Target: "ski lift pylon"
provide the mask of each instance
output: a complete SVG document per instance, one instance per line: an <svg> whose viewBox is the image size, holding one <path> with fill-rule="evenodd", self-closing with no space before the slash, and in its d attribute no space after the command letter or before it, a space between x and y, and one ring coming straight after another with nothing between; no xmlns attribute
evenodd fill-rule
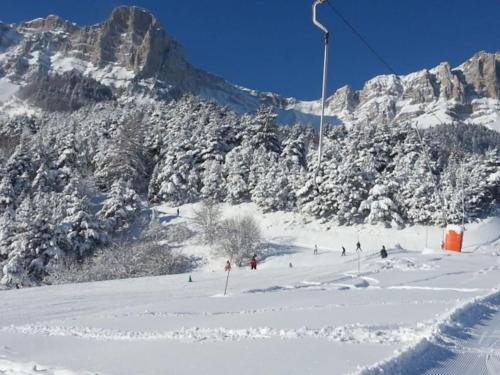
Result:
<svg viewBox="0 0 500 375"><path fill-rule="evenodd" d="M328 74L328 63L329 31L323 24L318 21L317 16L317 7L322 4L326 2L326 0L315 0L312 7L313 17L313 21L314 25L318 27L324 34L324 56L323 69L322 92L321 106L320 129L319 135L318 156L318 160L317 167L315 175L315 185L318 176L321 164L322 154L323 128L324 124L324 120L325 104Z"/></svg>

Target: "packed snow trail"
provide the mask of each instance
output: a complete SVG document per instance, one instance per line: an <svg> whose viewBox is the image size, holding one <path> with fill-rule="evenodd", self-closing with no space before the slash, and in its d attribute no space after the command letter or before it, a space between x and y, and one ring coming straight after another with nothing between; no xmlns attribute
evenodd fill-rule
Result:
<svg viewBox="0 0 500 375"><path fill-rule="evenodd" d="M479 314L477 323L470 327L464 326L458 326L442 338L440 351L449 353L448 357L444 356L443 360L438 364L424 373L426 375L451 375L455 374L468 375L496 375L500 374L500 293L497 298L491 301L491 306L486 306L478 312Z"/></svg>
<svg viewBox="0 0 500 375"><path fill-rule="evenodd" d="M356 255L349 248L347 257L340 257L340 245L355 238L359 228L324 228L314 222L307 224L293 214L261 214L254 212L271 247L254 273L245 268L232 270L228 296L222 296L226 277L223 267L226 260L215 256L206 248L197 244L178 244L184 253L207 257L207 263L191 275L194 282L188 283L188 274L5 291L0 292L0 374L85 374L154 375L166 373L177 374L240 374L354 374L369 368L383 359L398 357L426 338L439 343L440 358L449 361L444 368L451 368L453 356L444 356L455 348L445 346L460 339L448 331L436 331L443 321L459 307L479 297L491 294L500 279L500 258L496 240L500 221L490 221L470 227L466 239L471 244L484 244L473 253L454 254L437 251L416 251L425 237L421 227L399 231L368 227L362 234L362 269L358 276ZM181 207L182 217L170 220L164 225L176 225L180 220L189 226L189 208ZM498 365L497 356L483 357L487 369L494 372ZM375 251L382 242L389 248L389 258L382 260ZM314 244L318 244L319 254L313 255ZM428 362L425 371L433 371L434 367ZM490 345L484 335L481 345ZM468 348L469 340L461 345Z"/></svg>
<svg viewBox="0 0 500 375"><path fill-rule="evenodd" d="M267 267L255 273L245 270L235 270L229 297L221 297L225 274L221 271L193 273L194 283L187 283L186 275L38 288L2 292L0 310L0 344L0 357L15 363L39 363L51 368L67 368L78 374L87 371L102 374L158 374L165 370L166 363L174 374L229 374L235 371L241 374L269 373L278 374L305 374L353 373L360 366L366 366L393 355L394 351L429 335L443 311L452 311L457 305L489 291L488 286L500 276L496 268L483 273L475 274L498 257L479 255L476 260L482 263L481 267L453 256L441 258L439 267L422 267L431 257L412 253L412 266L408 268L408 254L401 254L386 262L374 258L367 266L369 275L358 276L344 273L352 266L343 263L293 269ZM390 289L406 281L423 288L407 289ZM248 355L259 358L260 367L247 367ZM453 270L436 279L438 272L443 269ZM275 360L290 353L294 355L286 361ZM248 293L250 286L259 289L259 293ZM275 285L289 286L280 290L272 290Z"/></svg>
<svg viewBox="0 0 500 375"><path fill-rule="evenodd" d="M362 372L362 375L378 375L382 374L401 375L500 375L500 292L497 291L488 297L477 299L456 310L452 315L433 330L432 334L399 355L387 361L383 361Z"/></svg>

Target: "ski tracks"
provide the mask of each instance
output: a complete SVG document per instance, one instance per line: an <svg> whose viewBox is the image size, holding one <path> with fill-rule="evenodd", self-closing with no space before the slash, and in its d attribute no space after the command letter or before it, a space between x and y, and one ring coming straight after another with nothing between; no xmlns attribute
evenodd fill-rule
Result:
<svg viewBox="0 0 500 375"><path fill-rule="evenodd" d="M386 360L367 368L360 370L359 375L376 375L389 373L393 375L452 375L456 374L467 375L500 375L500 292L496 291L485 297L477 298L452 312L449 316L431 330L430 334L397 355L391 359Z"/></svg>
<svg viewBox="0 0 500 375"><path fill-rule="evenodd" d="M426 328L422 326L415 328L400 326L367 326L357 324L333 327L329 326L318 328L303 327L294 329L281 329L265 327L234 329L222 328L202 328L198 327L182 328L177 330L160 332L138 331L126 331L86 327L72 327L30 324L21 326L10 326L2 328L3 332L19 334L64 337L70 337L102 341L151 341L172 340L184 342L212 342L275 339L285 340L304 339L322 339L335 342L350 343L365 343L388 344L413 342L421 337Z"/></svg>
<svg viewBox="0 0 500 375"><path fill-rule="evenodd" d="M486 355L485 364L486 367L490 375L493 375L500 374L500 352L496 352L498 353L490 353Z"/></svg>

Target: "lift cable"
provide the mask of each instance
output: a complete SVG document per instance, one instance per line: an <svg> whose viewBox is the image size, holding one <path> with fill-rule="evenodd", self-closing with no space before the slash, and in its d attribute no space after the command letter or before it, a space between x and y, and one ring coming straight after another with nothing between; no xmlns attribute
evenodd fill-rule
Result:
<svg viewBox="0 0 500 375"><path fill-rule="evenodd" d="M387 68L389 72L397 76L401 75L387 62L367 40L347 18L332 4L330 0L324 0L319 3L326 3L330 9L353 33L383 65ZM414 122L414 127L422 149L425 159L426 165L429 171L434 178L437 191L443 211L443 220L445 227L447 224L447 204L442 191L439 180L432 172L431 164L425 143L418 125L418 122ZM437 119L440 125L445 123L436 113L432 112L430 115ZM320 145L322 140L320 138Z"/></svg>
<svg viewBox="0 0 500 375"><path fill-rule="evenodd" d="M353 33L369 50L392 74L398 75L394 68L374 49L366 39L349 21L330 1L326 0L326 3L330 8L342 21Z"/></svg>

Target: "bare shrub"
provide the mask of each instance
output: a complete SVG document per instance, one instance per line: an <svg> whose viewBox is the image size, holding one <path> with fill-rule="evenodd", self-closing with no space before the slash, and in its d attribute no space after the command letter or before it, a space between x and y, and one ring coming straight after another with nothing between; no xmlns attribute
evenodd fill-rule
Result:
<svg viewBox="0 0 500 375"><path fill-rule="evenodd" d="M55 265L49 270L49 276L44 280L48 283L60 284L68 283L98 281L149 276L156 276L186 272L195 266L197 259L180 254L172 250L168 245L155 241L128 243L115 243L108 247L99 250L92 258L88 258L82 262L75 261L67 263L62 262Z"/></svg>
<svg viewBox="0 0 500 375"><path fill-rule="evenodd" d="M194 210L194 216L193 221L196 226L201 230L203 237L204 242L211 245L216 241L218 228L219 228L221 216L221 212L220 208L217 204L212 201L204 201L199 209Z"/></svg>
<svg viewBox="0 0 500 375"><path fill-rule="evenodd" d="M218 242L221 252L229 258L233 262L241 266L244 260L251 258L255 254L259 253L260 244L262 236L261 235L260 229L255 219L251 216L245 216L243 217L232 218L222 221L218 234Z"/></svg>

